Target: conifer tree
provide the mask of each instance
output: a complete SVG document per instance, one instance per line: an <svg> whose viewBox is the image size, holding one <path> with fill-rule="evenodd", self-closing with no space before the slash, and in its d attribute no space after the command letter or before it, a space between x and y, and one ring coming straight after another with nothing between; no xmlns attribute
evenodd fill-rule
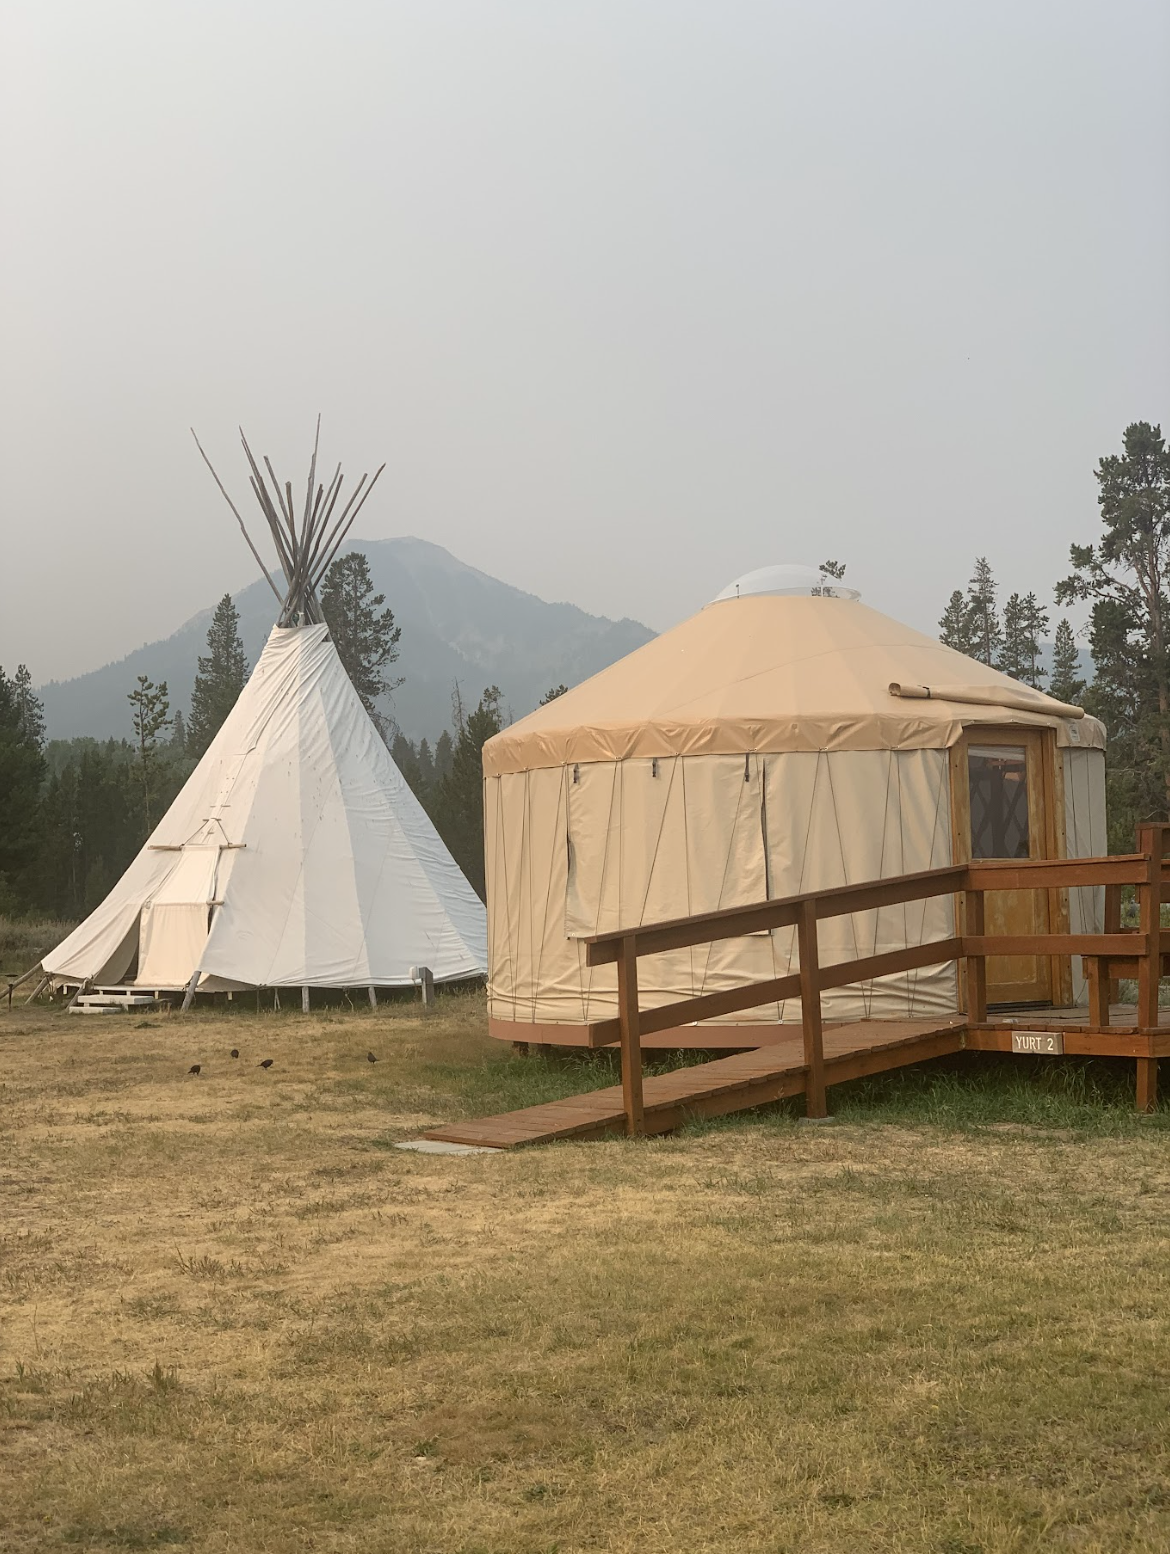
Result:
<svg viewBox="0 0 1170 1554"><path fill-rule="evenodd" d="M996 667L1017 680L1023 680L1027 662L1027 655L1024 637L1024 609L1022 596L1013 592L1005 603L1002 620L1002 639L999 650Z"/></svg>
<svg viewBox="0 0 1170 1554"><path fill-rule="evenodd" d="M995 665L1002 642L1002 629L996 603L997 586L986 557L978 557L976 563L967 591L968 628L971 642L970 654L989 666Z"/></svg>
<svg viewBox="0 0 1170 1554"><path fill-rule="evenodd" d="M31 674L26 664L21 663L17 668L13 681L14 692L18 714L27 737L33 742L38 750L43 750L45 741L45 724L43 704L33 691Z"/></svg>
<svg viewBox="0 0 1170 1554"><path fill-rule="evenodd" d="M152 828L152 800L161 779L160 767L159 736L169 727L170 719L167 683L163 681L155 685L146 675L137 677L137 688L126 696L132 706L134 740L143 795L143 813L147 831Z"/></svg>
<svg viewBox="0 0 1170 1554"><path fill-rule="evenodd" d="M427 790L423 781L417 752L411 741L399 731L394 737L390 746L391 757L414 794L422 800Z"/></svg>
<svg viewBox="0 0 1170 1554"><path fill-rule="evenodd" d="M29 707L29 675L25 668L23 682L20 667L15 679L9 679L0 667L0 795L4 796L0 820L0 909L19 909L23 899L23 877L35 860L39 835L41 785L45 769L43 750L43 719L38 723L39 704L34 696Z"/></svg>
<svg viewBox="0 0 1170 1554"><path fill-rule="evenodd" d="M420 741L417 751L417 758L422 786L427 790L434 786L436 778L435 764L428 740L424 736Z"/></svg>
<svg viewBox="0 0 1170 1554"><path fill-rule="evenodd" d="M368 561L362 552L354 551L335 560L329 568L321 592L321 605L340 659L371 718L385 734L385 723L377 709L378 700L398 687L403 681L388 674L389 667L398 659L401 628L395 625L392 609L385 608L385 594L375 594Z"/></svg>
<svg viewBox="0 0 1170 1554"><path fill-rule="evenodd" d="M200 656L192 694L189 725L184 733L188 752L197 759L205 752L237 701L247 680L248 664L239 632L239 616L230 595L226 593L216 607L207 635L208 655Z"/></svg>
<svg viewBox="0 0 1170 1554"><path fill-rule="evenodd" d="M171 744L176 753L181 755L186 753L186 731L182 711L177 709L172 721Z"/></svg>
<svg viewBox="0 0 1170 1554"><path fill-rule="evenodd" d="M456 732L450 768L435 787L430 813L440 835L467 879L483 900L485 893L482 749L487 740L500 731L503 724L502 697L498 687L492 686L485 690L476 708L466 715L457 686L453 697Z"/></svg>
<svg viewBox="0 0 1170 1554"><path fill-rule="evenodd" d="M1057 625L1054 641L1053 666L1049 691L1057 700L1077 706L1086 689L1086 682L1079 674L1079 655L1071 625L1067 618L1062 618Z"/></svg>
<svg viewBox="0 0 1170 1554"><path fill-rule="evenodd" d="M969 615L966 598L961 590L954 590L939 622L939 641L970 657L972 645Z"/></svg>
<svg viewBox="0 0 1170 1554"><path fill-rule="evenodd" d="M562 682L549 690L540 699L538 705L543 706L547 705L556 699L567 693L569 687Z"/></svg>
<svg viewBox="0 0 1170 1554"><path fill-rule="evenodd" d="M1048 671L1040 665L1041 643L1049 628L1050 614L1042 608L1035 593L1030 591L1024 598L1024 624L1027 665L1026 683L1041 690L1041 680L1047 677Z"/></svg>
<svg viewBox="0 0 1170 1554"><path fill-rule="evenodd" d="M1039 665L1040 639L1048 627L1049 617L1041 607L1034 591L1024 596L1013 592L1004 608L1002 623L1002 636L996 667L1023 683L1038 689L1040 681L1048 672Z"/></svg>
<svg viewBox="0 0 1170 1554"><path fill-rule="evenodd" d="M1102 457L1096 471L1103 534L1097 544L1071 546L1072 571L1056 588L1057 604L1091 600L1090 641L1096 676L1085 697L1087 709L1102 718L1110 733L1110 759L1107 767L1111 841L1122 849L1131 844L1135 820L1167 815L1170 810L1170 452L1159 426L1139 421L1125 428L1122 453Z"/></svg>

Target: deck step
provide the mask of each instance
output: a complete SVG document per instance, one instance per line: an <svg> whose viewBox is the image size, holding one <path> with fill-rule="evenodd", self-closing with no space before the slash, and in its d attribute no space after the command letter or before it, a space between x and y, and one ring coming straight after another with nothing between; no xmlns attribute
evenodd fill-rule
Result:
<svg viewBox="0 0 1170 1554"><path fill-rule="evenodd" d="M122 1012L135 1009L146 1009L154 1007L161 1001L156 994L129 988L106 988L78 995L69 1007L70 1012L76 1014L101 1014Z"/></svg>

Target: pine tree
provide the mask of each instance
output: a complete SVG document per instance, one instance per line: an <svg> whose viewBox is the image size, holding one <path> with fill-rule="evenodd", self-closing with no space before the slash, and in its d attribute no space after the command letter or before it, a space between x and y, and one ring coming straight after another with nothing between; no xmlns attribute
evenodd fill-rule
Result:
<svg viewBox="0 0 1170 1554"><path fill-rule="evenodd" d="M0 910L19 910L24 904L25 878L36 857L40 831L40 802L45 763L42 747L43 722L39 727L25 700L28 673L22 688L20 670L15 679L9 679L0 667L0 795L4 796L0 821Z"/></svg>
<svg viewBox="0 0 1170 1554"><path fill-rule="evenodd" d="M435 764L428 740L424 736L420 741L417 751L417 758L422 786L427 790L433 787L436 779Z"/></svg>
<svg viewBox="0 0 1170 1554"><path fill-rule="evenodd" d="M995 667L1017 680L1024 680L1028 662L1028 653L1025 638L1025 611L1023 599L1018 593L1013 593L1005 604L1002 622L1002 638Z"/></svg>
<svg viewBox="0 0 1170 1554"><path fill-rule="evenodd" d="M448 775L452 767L454 748L450 733L444 729L436 743L434 754L434 768L436 784Z"/></svg>
<svg viewBox="0 0 1170 1554"><path fill-rule="evenodd" d="M482 749L487 740L500 731L503 724L502 697L498 687L492 686L485 690L476 708L466 716L457 686L453 700L456 732L450 769L441 779L433 792L430 813L440 835L467 879L483 900L485 893Z"/></svg>
<svg viewBox="0 0 1170 1554"><path fill-rule="evenodd" d="M186 753L187 742L185 724L181 710L176 710L172 722L171 745L177 754L182 755Z"/></svg>
<svg viewBox="0 0 1170 1554"><path fill-rule="evenodd" d="M19 717L26 735L35 745L38 750L43 750L45 741L45 724L43 704L33 691L31 674L26 664L19 664L12 683Z"/></svg>
<svg viewBox="0 0 1170 1554"><path fill-rule="evenodd" d="M1079 674L1079 655L1071 626L1067 618L1062 618L1057 625L1054 642L1052 675L1049 691L1057 700L1077 706L1086 689L1086 682Z"/></svg>
<svg viewBox="0 0 1170 1554"><path fill-rule="evenodd" d="M421 801L427 791L422 776L417 752L411 741L398 730L391 743L390 748L393 761L411 789Z"/></svg>
<svg viewBox="0 0 1170 1554"><path fill-rule="evenodd" d="M1002 624L1002 638L995 667L1023 683L1040 689L1040 680L1048 673L1039 664L1041 638L1048 628L1049 617L1041 607L1034 591L1024 596L1014 593L1010 596L1004 608Z"/></svg>
<svg viewBox="0 0 1170 1554"><path fill-rule="evenodd" d="M368 560L364 554L354 550L330 565L321 593L321 605L341 661L371 718L385 733L385 725L377 710L378 700L400 686L402 679L389 677L388 669L397 659L401 628L395 625L392 609L384 608L385 596L374 592Z"/></svg>
<svg viewBox="0 0 1170 1554"><path fill-rule="evenodd" d="M143 811L147 832L152 828L152 797L159 784L160 773L159 736L169 727L170 719L167 684L164 680L156 686L146 675L137 677L137 689L127 695L127 700L131 701L135 744L143 796Z"/></svg>
<svg viewBox="0 0 1170 1554"><path fill-rule="evenodd" d="M1110 761L1107 768L1111 842L1122 850L1131 842L1134 822L1170 811L1170 452L1158 426L1140 422L1126 427L1122 454L1103 457L1096 471L1103 533L1098 545L1071 546L1072 573L1056 586L1057 604L1091 599L1090 643L1096 676L1085 697L1086 709L1102 717L1110 733Z"/></svg>
<svg viewBox="0 0 1170 1554"><path fill-rule="evenodd" d="M569 688L566 684L562 683L547 691L544 696L541 697L538 705L543 706L547 705L568 692Z"/></svg>
<svg viewBox="0 0 1170 1554"><path fill-rule="evenodd" d="M185 734L187 749L196 758L202 757L239 698L247 679L248 664L239 633L239 617L230 595L226 593L217 606L207 635L208 655L199 657L191 701L189 725Z"/></svg>
<svg viewBox="0 0 1170 1554"><path fill-rule="evenodd" d="M965 655L972 656L973 646L969 608L963 591L955 590L952 594L945 610L939 621L940 641Z"/></svg>
<svg viewBox="0 0 1170 1554"><path fill-rule="evenodd" d="M995 665L1002 641L1002 629L996 604L997 586L986 557L978 557L966 595L972 655L989 666Z"/></svg>
<svg viewBox="0 0 1170 1554"><path fill-rule="evenodd" d="M1028 592L1023 601L1024 642L1026 653L1025 682L1034 688L1041 689L1041 680L1047 677L1048 671L1040 665L1041 643L1050 626L1050 614L1042 608L1034 592Z"/></svg>

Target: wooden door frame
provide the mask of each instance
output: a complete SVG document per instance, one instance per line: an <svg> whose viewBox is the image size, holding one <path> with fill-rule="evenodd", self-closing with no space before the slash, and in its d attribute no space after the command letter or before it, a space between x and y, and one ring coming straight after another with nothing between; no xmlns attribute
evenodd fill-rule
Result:
<svg viewBox="0 0 1170 1554"><path fill-rule="evenodd" d="M1021 743L1021 736L1037 736L1040 753L1040 799L1044 855L1051 859L1064 859L1068 855L1062 755L1056 744L1056 730L1031 724L967 724L959 740L947 749L950 790L952 858L955 863L970 862L970 802L967 754L971 743L1004 744ZM1050 986L1054 1007L1067 1007L1072 1005L1071 956L1048 956ZM1049 932L1065 934L1069 931L1068 889L1048 889ZM958 987L959 1009L967 1011L966 962L959 965ZM964 897L962 893L955 896L956 935L962 935Z"/></svg>

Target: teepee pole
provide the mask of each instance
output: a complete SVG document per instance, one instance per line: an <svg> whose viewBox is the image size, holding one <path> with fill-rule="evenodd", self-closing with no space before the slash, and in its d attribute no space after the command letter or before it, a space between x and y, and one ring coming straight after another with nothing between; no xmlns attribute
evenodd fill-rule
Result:
<svg viewBox="0 0 1170 1554"><path fill-rule="evenodd" d="M191 428L193 438L216 483L237 520L246 541L265 578L277 599L283 603L282 597L249 535L243 520L219 478L207 455L203 449L193 428Z"/></svg>
<svg viewBox="0 0 1170 1554"><path fill-rule="evenodd" d="M200 975L200 968L197 967L193 973L186 988L183 1001L180 1012L185 1013L190 1009L195 993L196 986Z"/></svg>

